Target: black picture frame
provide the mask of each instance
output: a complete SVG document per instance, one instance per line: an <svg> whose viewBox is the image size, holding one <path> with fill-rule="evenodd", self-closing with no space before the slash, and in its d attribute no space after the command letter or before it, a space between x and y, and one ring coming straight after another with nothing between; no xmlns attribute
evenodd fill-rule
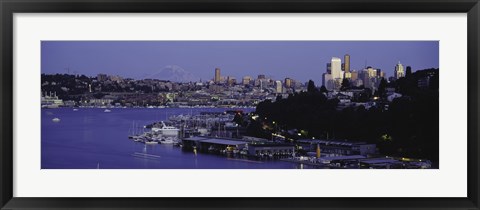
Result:
<svg viewBox="0 0 480 210"><path fill-rule="evenodd" d="M479 155L480 150L478 142L479 93L479 20L480 6L477 0L408 0L403 1L395 0L289 0L232 0L228 1L216 0L94 0L85 1L74 0L0 0L1 16L1 53L0 60L1 66L0 81L0 134L1 138L0 151L1 162L0 169L0 209L65 209L69 208L88 209L272 209L433 209L479 209ZM468 13L468 22L468 159L468 196L464 198L416 198L412 197L394 198L37 198L13 197L13 144L13 111L15 107L13 103L13 13L86 13L152 13L156 12L169 13L200 13L204 12L241 13L278 13L282 12L293 13L338 13L342 12L371 13Z"/></svg>

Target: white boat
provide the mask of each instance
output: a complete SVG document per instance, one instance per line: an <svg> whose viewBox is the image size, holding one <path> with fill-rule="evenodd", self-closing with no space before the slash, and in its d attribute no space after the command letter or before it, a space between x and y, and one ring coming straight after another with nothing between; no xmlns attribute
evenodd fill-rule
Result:
<svg viewBox="0 0 480 210"><path fill-rule="evenodd" d="M151 145L156 144L158 144L158 142L154 141L145 141L145 144Z"/></svg>
<svg viewBox="0 0 480 210"><path fill-rule="evenodd" d="M167 136L178 137L179 131L180 129L177 128L172 126L166 126L166 125L162 120L161 125L162 123L162 127L152 127L152 132L160 134L162 134L162 136Z"/></svg>
<svg viewBox="0 0 480 210"><path fill-rule="evenodd" d="M60 119L58 118L53 118L52 121L55 122L60 122Z"/></svg>
<svg viewBox="0 0 480 210"><path fill-rule="evenodd" d="M78 109L73 109L73 111L78 111Z"/></svg>
<svg viewBox="0 0 480 210"><path fill-rule="evenodd" d="M108 109L106 109L105 108L104 112L108 113L112 111Z"/></svg>
<svg viewBox="0 0 480 210"><path fill-rule="evenodd" d="M171 144L176 143L175 140L177 140L172 137L165 137L167 138L162 138L160 141L161 144Z"/></svg>

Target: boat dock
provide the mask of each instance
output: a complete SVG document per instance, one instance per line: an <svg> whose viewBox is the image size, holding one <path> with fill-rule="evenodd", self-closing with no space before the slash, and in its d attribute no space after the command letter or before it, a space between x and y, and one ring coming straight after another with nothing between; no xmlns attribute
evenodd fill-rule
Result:
<svg viewBox="0 0 480 210"><path fill-rule="evenodd" d="M211 137L196 137L198 136L194 137L185 138L182 140L184 148L191 148L191 149L195 148L200 151L207 151L212 150L216 151L216 150L220 151L225 150L230 151L237 150L241 150L245 148L248 142L240 139L236 140L230 139L223 139Z"/></svg>

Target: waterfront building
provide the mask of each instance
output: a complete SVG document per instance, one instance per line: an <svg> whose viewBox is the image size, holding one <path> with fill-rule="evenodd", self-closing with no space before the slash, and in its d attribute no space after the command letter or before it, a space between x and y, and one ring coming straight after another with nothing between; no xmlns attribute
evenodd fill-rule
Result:
<svg viewBox="0 0 480 210"><path fill-rule="evenodd" d="M377 154L376 148L376 144L371 144L364 142L345 141L333 140L306 139L301 139L296 141L305 150L314 152L317 148L317 144L321 148L321 152L327 156L340 156L357 155L361 155L365 156Z"/></svg>
<svg viewBox="0 0 480 210"><path fill-rule="evenodd" d="M405 75L403 66L400 62L400 60L397 65L395 67L394 75L396 79L398 79L404 77Z"/></svg>
<svg viewBox="0 0 480 210"><path fill-rule="evenodd" d="M92 98L94 99L90 99L89 104L93 106L99 107L103 106L107 106L112 105L110 104L114 101L112 99L108 99L104 98L98 99Z"/></svg>
<svg viewBox="0 0 480 210"><path fill-rule="evenodd" d="M269 155L273 155L277 154L278 155L282 155L293 154L294 150L294 146L293 145L283 144L269 144L265 143L267 144L248 144L248 154L251 155L256 156Z"/></svg>
<svg viewBox="0 0 480 210"><path fill-rule="evenodd" d="M218 84L219 83L221 82L221 75L220 68L215 68L215 75L214 82Z"/></svg>
<svg viewBox="0 0 480 210"><path fill-rule="evenodd" d="M320 162L324 164L329 164L330 166L334 166L338 168L359 168L358 160L367 158L365 156L357 155L350 155L348 156L335 156L323 157L319 159Z"/></svg>
<svg viewBox="0 0 480 210"><path fill-rule="evenodd" d="M182 142L185 148L196 148L196 150L201 151L207 152L209 151L232 150L241 150L246 147L246 146L248 142L240 139L221 138L209 137L205 137L193 136L195 137L183 138Z"/></svg>
<svg viewBox="0 0 480 210"><path fill-rule="evenodd" d="M69 101L64 101L64 106L67 107L74 107L76 105L75 101L71 100L67 100Z"/></svg>
<svg viewBox="0 0 480 210"><path fill-rule="evenodd" d="M48 95L45 91L45 93L41 98L41 107L44 108L57 108L63 106L64 104L63 100L59 98L56 94L56 92L53 93L53 97L51 91Z"/></svg>

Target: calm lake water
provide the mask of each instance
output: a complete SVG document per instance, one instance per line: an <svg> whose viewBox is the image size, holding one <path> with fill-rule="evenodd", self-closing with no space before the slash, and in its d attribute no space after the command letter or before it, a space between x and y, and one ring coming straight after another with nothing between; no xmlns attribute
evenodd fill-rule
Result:
<svg viewBox="0 0 480 210"><path fill-rule="evenodd" d="M153 109L141 108L133 109L111 109L111 113L105 113L104 109L90 108L79 108L77 112L70 108L61 108L57 109L42 109L41 152L41 169L96 169L98 165L100 169L287 169L304 168L297 164L279 161L248 161L240 159L234 159L212 154L205 154L199 153L195 156L192 152L182 151L181 148L166 144L150 145L134 142L127 137L131 134L133 122L141 126L157 121L164 120L169 116L181 114L198 114L205 111L218 112L229 110L221 108L175 108ZM136 153L147 153L155 156L154 160L132 156ZM61 122L53 122L52 118L59 118ZM253 109L244 109L248 112Z"/></svg>

